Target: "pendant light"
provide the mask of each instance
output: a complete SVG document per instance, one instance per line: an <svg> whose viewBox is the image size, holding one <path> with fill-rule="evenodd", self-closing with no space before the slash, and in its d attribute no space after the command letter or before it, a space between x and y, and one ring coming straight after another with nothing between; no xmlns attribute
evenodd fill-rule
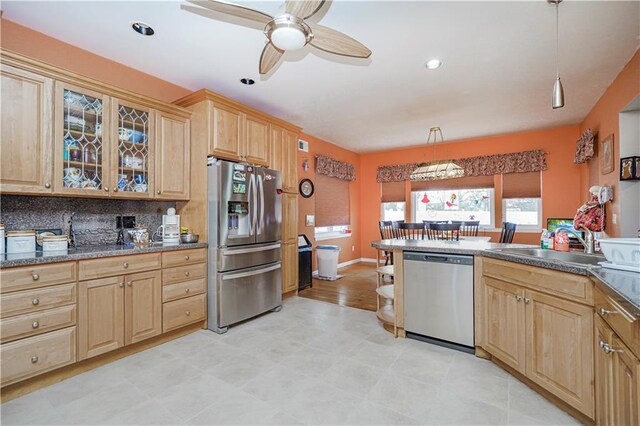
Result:
<svg viewBox="0 0 640 426"><path fill-rule="evenodd" d="M555 5L556 11L556 79L554 83L553 89L552 100L552 105L553 109L558 109L564 107L564 92L560 77L559 76L559 35L558 12L558 8L562 0L547 0L549 4Z"/></svg>
<svg viewBox="0 0 640 426"><path fill-rule="evenodd" d="M448 179L455 178L459 178L464 176L464 171L460 166L449 160L435 161L435 153L438 134L440 138L440 143L444 143L442 132L440 127L432 127L429 131L427 142L427 148L430 143L433 143L434 161L429 163L422 163L411 173L410 178L411 181L424 181Z"/></svg>

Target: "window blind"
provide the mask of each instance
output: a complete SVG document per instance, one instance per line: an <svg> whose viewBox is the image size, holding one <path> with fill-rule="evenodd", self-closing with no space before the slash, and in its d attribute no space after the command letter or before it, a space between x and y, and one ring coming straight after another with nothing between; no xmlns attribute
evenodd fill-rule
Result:
<svg viewBox="0 0 640 426"><path fill-rule="evenodd" d="M399 182L389 182L381 183L381 202L405 202L405 184L404 180Z"/></svg>
<svg viewBox="0 0 640 426"><path fill-rule="evenodd" d="M319 174L316 174L315 191L315 221L317 227L348 225L350 224L350 215L349 182L344 180Z"/></svg>
<svg viewBox="0 0 640 426"><path fill-rule="evenodd" d="M411 181L411 191L439 190L462 189L494 188L494 176L474 176L472 177L465 177L453 179L449 179L429 181Z"/></svg>
<svg viewBox="0 0 640 426"><path fill-rule="evenodd" d="M502 199L517 198L541 198L541 172L527 172L525 173L511 173L502 175Z"/></svg>

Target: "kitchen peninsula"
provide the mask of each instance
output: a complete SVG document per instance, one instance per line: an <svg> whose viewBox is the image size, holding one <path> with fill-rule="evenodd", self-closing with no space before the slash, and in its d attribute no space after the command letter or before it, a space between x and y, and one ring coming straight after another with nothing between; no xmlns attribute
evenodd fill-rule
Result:
<svg viewBox="0 0 640 426"><path fill-rule="evenodd" d="M625 385L621 377L635 377L640 353L640 277L633 273L602 268L597 265L598 256L589 265L555 259L522 254L527 252L536 253L535 246L462 241L398 240L373 241L372 248L393 252L395 322L400 336L413 335L405 323L407 318L406 306L408 302L415 304L415 295L408 295L407 260L420 255L437 257L444 254L473 256L473 293L474 343L476 356L491 360L578 418L591 423L597 413L609 413L615 409L607 405L619 398ZM617 368L621 374L618 385L607 384L609 368ZM411 286L433 285L428 276L414 277ZM634 413L629 405L627 414L633 419ZM602 395L612 392L617 396Z"/></svg>

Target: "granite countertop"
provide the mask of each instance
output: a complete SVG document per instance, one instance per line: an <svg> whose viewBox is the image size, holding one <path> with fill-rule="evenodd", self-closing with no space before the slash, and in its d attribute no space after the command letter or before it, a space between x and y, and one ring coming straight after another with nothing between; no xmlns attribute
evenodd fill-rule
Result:
<svg viewBox="0 0 640 426"><path fill-rule="evenodd" d="M496 250L504 248L515 248L538 247L530 245L505 244L471 241L444 241L422 240L399 240L383 240L372 243L373 248L389 250L397 250L476 255L556 270L569 273L595 277L605 286L609 294L615 298L621 305L632 312L640 320L640 273L622 271L590 265L584 265L557 260L523 255Z"/></svg>
<svg viewBox="0 0 640 426"><path fill-rule="evenodd" d="M0 268L5 268L19 266L24 266L87 259L159 252L209 247L207 243L192 243L190 244L164 245L159 244L148 247L141 247L110 245L104 245L80 247L74 249L70 248L67 253L63 253L59 254L54 252L45 254L41 251L26 255L29 257L18 258L24 254L4 254L0 255Z"/></svg>

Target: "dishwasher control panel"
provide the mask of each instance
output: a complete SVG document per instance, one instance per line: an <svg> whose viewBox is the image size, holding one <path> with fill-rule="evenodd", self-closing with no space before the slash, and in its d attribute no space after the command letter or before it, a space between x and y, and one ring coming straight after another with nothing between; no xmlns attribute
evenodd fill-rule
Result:
<svg viewBox="0 0 640 426"><path fill-rule="evenodd" d="M404 252L404 260L420 261L424 262L443 263L465 265L473 265L473 256L465 255L443 254L435 253L413 252Z"/></svg>

